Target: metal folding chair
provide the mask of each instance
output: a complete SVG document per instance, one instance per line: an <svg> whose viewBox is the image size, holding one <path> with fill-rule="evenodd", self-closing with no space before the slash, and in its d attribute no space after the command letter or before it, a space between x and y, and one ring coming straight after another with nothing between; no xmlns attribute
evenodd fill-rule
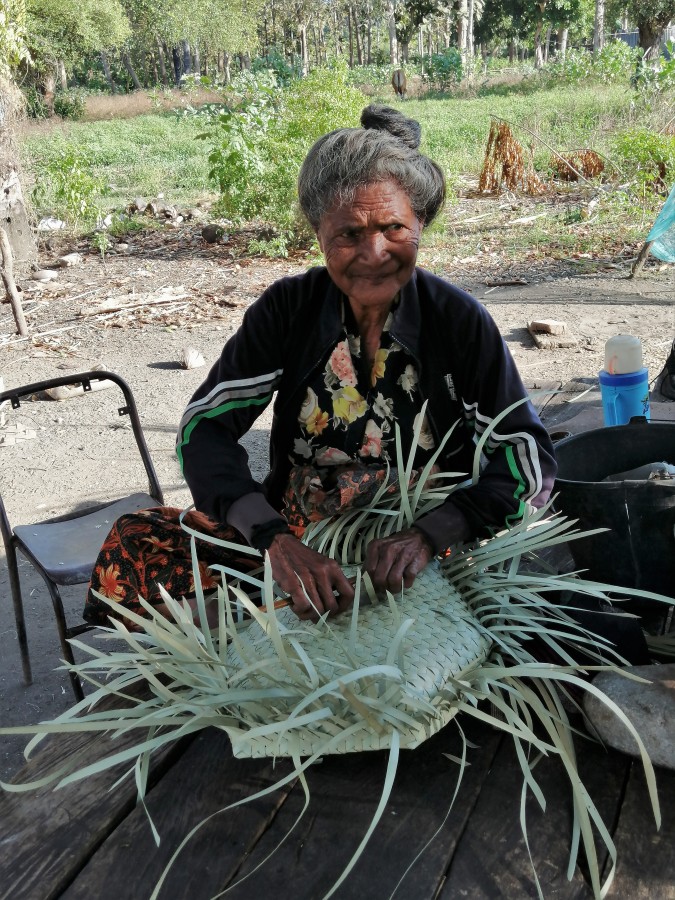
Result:
<svg viewBox="0 0 675 900"><path fill-rule="evenodd" d="M131 389L123 378L109 371L91 371L33 383L0 392L0 403L8 399L15 410L25 399L57 387L81 385L85 394L91 392L93 382L111 381L120 388L124 397L124 405L118 408L119 416L129 416L133 435L149 481L148 492L135 492L117 499L32 524L12 527L0 492L0 528L5 548L19 645L25 683L31 684L32 676L17 558L17 550L29 560L45 581L53 605L59 635L65 660L73 665L74 659L68 639L87 631L91 626L84 623L72 626L67 625L59 587L88 583L100 548L112 524L120 515L163 505L163 496L142 430L138 413ZM73 690L78 700L84 697L81 682L74 673L70 673Z"/></svg>

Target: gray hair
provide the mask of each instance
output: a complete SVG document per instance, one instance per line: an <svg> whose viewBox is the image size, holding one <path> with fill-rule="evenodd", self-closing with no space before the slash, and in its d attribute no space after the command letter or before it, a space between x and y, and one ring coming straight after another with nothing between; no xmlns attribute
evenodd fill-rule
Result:
<svg viewBox="0 0 675 900"><path fill-rule="evenodd" d="M395 181L408 197L412 210L425 227L429 225L441 209L445 199L445 178L438 164L419 152L421 128L418 122L389 107L371 104L363 110L361 116L362 128L344 128L333 131L323 136L313 145L303 163L298 180L298 190L301 209L314 229L318 228L323 216L335 206L351 202L357 189L368 185L385 181Z"/></svg>

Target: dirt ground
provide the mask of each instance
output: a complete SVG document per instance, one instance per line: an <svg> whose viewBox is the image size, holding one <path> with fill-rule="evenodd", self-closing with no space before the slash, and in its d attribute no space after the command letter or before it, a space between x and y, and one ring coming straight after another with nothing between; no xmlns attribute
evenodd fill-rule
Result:
<svg viewBox="0 0 675 900"><path fill-rule="evenodd" d="M191 502L174 454L174 433L186 402L237 327L247 306L276 278L306 269L308 258L268 260L240 257L235 238L208 245L201 237L201 225L185 223L179 228L152 231L125 239L102 258L86 246L54 241L51 251L43 247L39 265L46 266L64 252L82 253L82 264L60 270L59 277L43 286L26 275L19 279L31 340L17 339L9 305L0 306L0 373L7 388L101 364L127 378L134 392L167 505L182 507ZM674 269L653 266L641 280L628 280L628 264L617 264L606 273L580 275L561 262L541 269L489 266L477 258L446 263L423 251L420 261L472 293L488 309L497 322L529 387L550 387L585 378L591 388L603 364L605 341L617 332L640 336L651 378L656 378L675 334ZM143 489L144 479L113 389L69 400L27 403L17 410L4 410L5 424L0 426L1 491L13 524L26 523L135 487ZM59 669L59 644L47 593L27 563L21 569L35 683L26 688L22 680L4 556L0 564L0 721L1 725L29 723L59 714L73 702L67 676ZM538 350L525 323L544 318L563 320L577 343L573 348ZM269 419L264 415L246 441L254 474L264 476ZM0 739L0 779L17 770L24 738ZM80 617L85 589L77 587L64 592L69 622ZM187 346L203 354L205 367L186 370L179 362Z"/></svg>

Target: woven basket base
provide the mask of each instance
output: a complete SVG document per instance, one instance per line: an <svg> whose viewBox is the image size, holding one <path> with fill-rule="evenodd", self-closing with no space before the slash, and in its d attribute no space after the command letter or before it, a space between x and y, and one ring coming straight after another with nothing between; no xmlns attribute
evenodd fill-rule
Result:
<svg viewBox="0 0 675 900"><path fill-rule="evenodd" d="M487 636L480 630L463 600L433 563L418 576L413 587L395 598L395 610L385 601L361 607L358 614L358 626L352 641L352 614L346 613L328 623L301 624L288 608L275 613L289 657L293 658L300 674L296 683L297 691L291 700L275 701L266 724L279 723L279 733L260 736L243 732L233 739L233 752L237 757L256 757L358 752L390 748L392 731L399 732L401 747L413 748L434 734L455 716L456 689L448 680L459 677L469 679L471 670L485 660L492 644ZM303 727L283 730L294 707L317 687L371 666L388 664L398 666L403 677L371 676L345 682L346 692L338 687L301 710L302 716L313 709L330 709L331 717ZM271 638L253 621L241 633L259 659L276 656ZM292 646L295 641L309 657L317 674L312 683ZM246 664L231 644L225 664L230 671L242 669ZM393 639L406 620L413 620L397 652L388 658ZM272 670L275 683L294 683L279 661ZM407 720L379 711L377 698L401 712ZM365 717L361 712L371 699L376 704ZM253 679L241 682L240 687L254 688ZM265 685L259 675L254 686Z"/></svg>

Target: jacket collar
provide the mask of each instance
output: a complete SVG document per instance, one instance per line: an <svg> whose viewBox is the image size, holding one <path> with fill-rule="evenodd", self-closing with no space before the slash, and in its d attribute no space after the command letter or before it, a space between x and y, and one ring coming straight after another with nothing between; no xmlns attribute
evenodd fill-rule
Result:
<svg viewBox="0 0 675 900"><path fill-rule="evenodd" d="M421 315L417 283L417 268L411 279L401 290L401 300L395 312L391 328L391 335L419 361L419 345L421 325ZM324 351L338 338L342 331L342 293L332 281L325 268L325 293L318 318L317 338L316 347Z"/></svg>

